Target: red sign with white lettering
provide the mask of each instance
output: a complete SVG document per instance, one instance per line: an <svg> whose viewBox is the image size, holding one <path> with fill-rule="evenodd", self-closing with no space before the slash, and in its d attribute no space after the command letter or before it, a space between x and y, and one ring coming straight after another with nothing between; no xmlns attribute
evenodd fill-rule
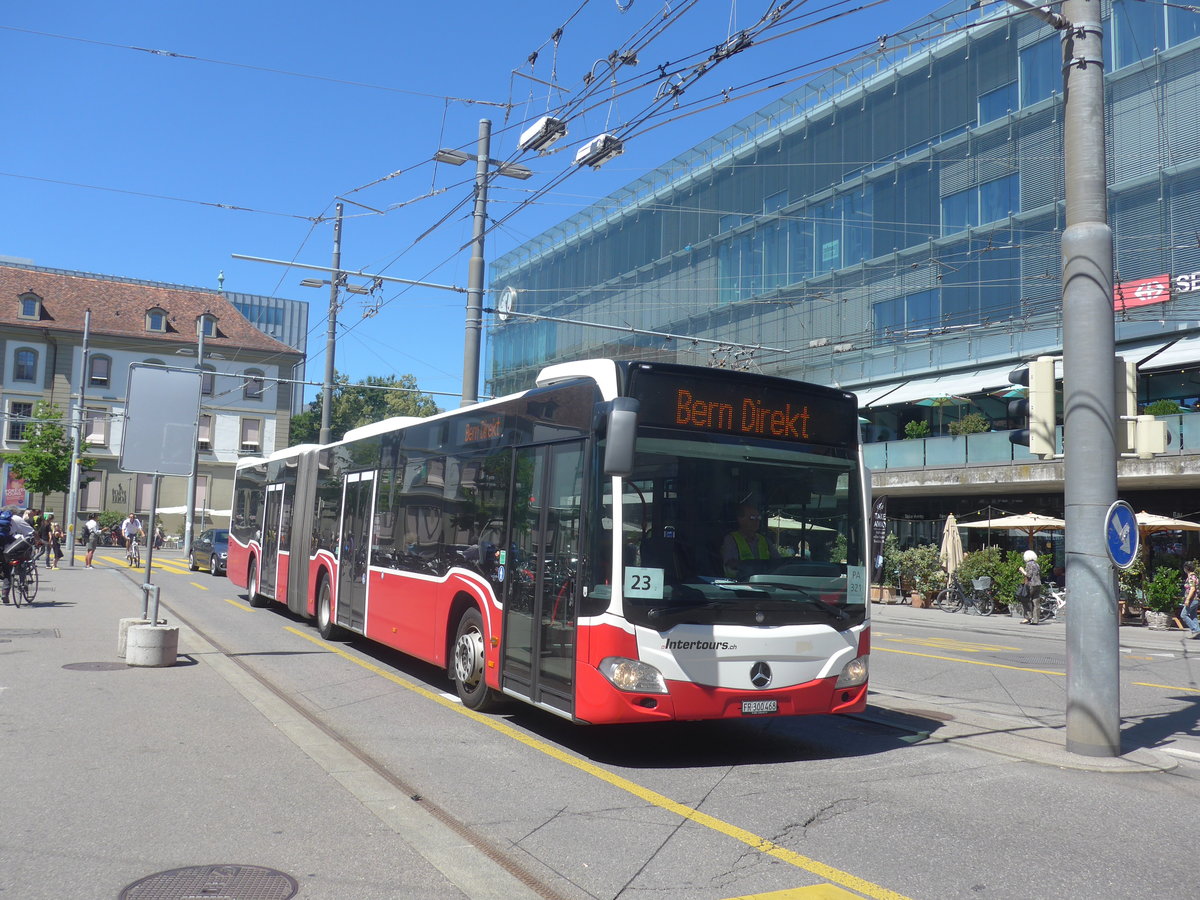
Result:
<svg viewBox="0 0 1200 900"><path fill-rule="evenodd" d="M1123 282L1116 285L1114 291L1114 310L1118 312L1129 309L1163 303L1169 300L1171 296L1170 286L1171 280L1170 275L1164 274L1159 276Z"/></svg>

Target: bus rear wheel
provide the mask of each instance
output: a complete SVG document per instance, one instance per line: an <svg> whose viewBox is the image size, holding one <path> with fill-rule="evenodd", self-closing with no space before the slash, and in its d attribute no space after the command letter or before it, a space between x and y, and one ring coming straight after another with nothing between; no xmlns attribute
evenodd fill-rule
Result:
<svg viewBox="0 0 1200 900"><path fill-rule="evenodd" d="M452 673L458 695L465 707L478 711L484 711L496 705L496 695L485 683L485 645L482 616L477 608L471 607L464 613L459 622L452 652Z"/></svg>
<svg viewBox="0 0 1200 900"><path fill-rule="evenodd" d="M252 560L248 574L247 583L247 596L248 602L251 607L260 608L265 607L268 602L266 598L259 593L259 584L258 571L256 562Z"/></svg>
<svg viewBox="0 0 1200 900"><path fill-rule="evenodd" d="M318 631L322 638L329 640L342 640L344 635L343 629L333 621L332 608L332 598L329 578L322 578L319 589L316 608L317 624Z"/></svg>

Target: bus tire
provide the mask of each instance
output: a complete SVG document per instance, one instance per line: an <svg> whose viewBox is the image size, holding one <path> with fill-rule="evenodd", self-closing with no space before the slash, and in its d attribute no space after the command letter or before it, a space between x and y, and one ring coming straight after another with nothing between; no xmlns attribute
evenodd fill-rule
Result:
<svg viewBox="0 0 1200 900"><path fill-rule="evenodd" d="M256 608L263 608L268 604L268 600L259 591L258 570L256 561L252 560L248 573L247 584L247 599L250 606Z"/></svg>
<svg viewBox="0 0 1200 900"><path fill-rule="evenodd" d="M322 577L320 583L316 605L317 630L323 639L336 641L343 640L345 634L342 628L334 622L332 611L332 593L328 577Z"/></svg>
<svg viewBox="0 0 1200 900"><path fill-rule="evenodd" d="M451 674L455 683L456 691L464 706L475 711L485 711L495 706L497 701L495 693L487 686L485 676L485 645L482 616L476 607L472 606L463 613L459 621L452 650Z"/></svg>

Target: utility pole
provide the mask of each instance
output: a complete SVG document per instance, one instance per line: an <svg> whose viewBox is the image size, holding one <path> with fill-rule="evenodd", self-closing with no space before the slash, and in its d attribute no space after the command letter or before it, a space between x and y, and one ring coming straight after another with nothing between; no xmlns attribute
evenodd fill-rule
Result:
<svg viewBox="0 0 1200 900"><path fill-rule="evenodd" d="M330 295L327 326L325 357L325 373L323 385L319 443L327 445L330 441L332 400L335 371L335 352L337 317L339 302L339 288L345 276L340 272L341 236L344 204L338 201L336 208L332 262L332 272L330 280Z"/></svg>
<svg viewBox="0 0 1200 900"><path fill-rule="evenodd" d="M188 477L184 526L183 547L185 551L190 553L193 540L197 488L199 447L198 442L199 435L197 430L193 446L191 473ZM195 320L198 335L196 369L200 374L202 386L203 376L204 340L208 313L203 313ZM147 535L148 552L153 543L154 536L152 532ZM155 503L157 503L158 477L156 474L155 490ZM201 386L201 399L204 392Z"/></svg>
<svg viewBox="0 0 1200 900"><path fill-rule="evenodd" d="M484 239L486 230L487 180L490 149L491 121L487 119L480 119L479 126L476 161L475 191L473 221L473 234L468 274L462 395L462 406L477 403L482 323L482 298L484 283Z"/></svg>
<svg viewBox="0 0 1200 900"><path fill-rule="evenodd" d="M523 166L490 159L491 120L481 118L478 132L474 194L473 231L468 275L462 394L461 406L477 403L479 375L485 266L484 253L489 166L494 166L497 174L524 180L532 176L532 171ZM471 160L471 156L463 151L441 148L434 156L435 161L456 165L461 165Z"/></svg>
<svg viewBox="0 0 1200 900"><path fill-rule="evenodd" d="M1120 756L1119 650L1116 574L1107 554L1104 530L1107 510L1117 499L1116 429L1126 427L1116 419L1114 386L1115 330L1112 300L1112 234L1107 218L1103 45L1101 23L1101 0L1066 0L1061 10L1068 23L1063 33L1066 224L1061 243L1063 263L1064 437L1065 449L1064 488L1067 575L1074 609L1067 622L1066 662L1067 678L1066 734L1068 751L1089 756Z"/></svg>
<svg viewBox="0 0 1200 900"><path fill-rule="evenodd" d="M1114 385L1115 343L1112 235L1108 220L1105 136L1103 44L1101 0L1064 0L1061 15L1023 0L1008 2L1061 31L1064 87L1064 169L1066 225L1061 242L1063 269L1064 487L1066 567L1073 607L1066 626L1067 705L1066 710L1066 749L1079 755L1120 756L1119 631L1116 573L1108 556L1104 532L1106 513L1117 497L1117 429L1126 425L1117 419Z"/></svg>
<svg viewBox="0 0 1200 900"><path fill-rule="evenodd" d="M67 554L68 564L73 566L76 541L80 474L79 470L83 439L82 434L86 419L85 399L84 395L87 379L91 311L89 307L85 312L84 329L82 338L80 366L78 384L78 393L73 416L73 433L67 511L64 517L67 524Z"/></svg>

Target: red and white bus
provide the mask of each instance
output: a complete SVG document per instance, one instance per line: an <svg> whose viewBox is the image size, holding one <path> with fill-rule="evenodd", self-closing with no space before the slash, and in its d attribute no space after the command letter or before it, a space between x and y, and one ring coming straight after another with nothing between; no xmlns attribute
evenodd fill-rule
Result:
<svg viewBox="0 0 1200 900"><path fill-rule="evenodd" d="M676 365L605 361L561 363L542 370L535 389L425 418L393 419L355 429L335 444L298 446L238 465L227 574L256 607L273 600L314 619L324 638L362 636L446 668L465 706L482 710L506 694L583 724L855 712L866 705L869 648L867 482L859 448L856 399L840 390L759 375ZM731 540L737 513L760 522L765 541Z"/></svg>

